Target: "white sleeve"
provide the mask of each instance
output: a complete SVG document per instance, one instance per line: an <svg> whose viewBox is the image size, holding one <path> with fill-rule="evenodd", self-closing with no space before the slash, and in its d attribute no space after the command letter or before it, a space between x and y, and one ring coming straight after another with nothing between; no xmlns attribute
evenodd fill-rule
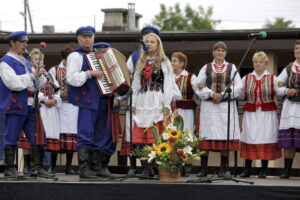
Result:
<svg viewBox="0 0 300 200"><path fill-rule="evenodd" d="M134 76L132 84L132 107L135 107L138 93L140 92L141 86L141 75L139 71L140 70L136 70Z"/></svg>
<svg viewBox="0 0 300 200"><path fill-rule="evenodd" d="M5 62L1 62L0 65L0 76L3 82L6 87L13 91L21 91L27 88L32 87L34 86L33 81L33 76L29 73L24 74L20 75L17 75L13 69L6 63Z"/></svg>
<svg viewBox="0 0 300 200"><path fill-rule="evenodd" d="M210 89L208 87L204 87L204 88L200 90L197 86L198 83L202 83L206 84L206 80L207 78L206 73L207 65L203 66L205 67L202 67L199 73L197 78L192 81L192 85L195 93L200 99L205 100L210 98L214 92Z"/></svg>
<svg viewBox="0 0 300 200"><path fill-rule="evenodd" d="M127 61L127 68L132 71L133 71L134 68L132 60L132 56L131 54Z"/></svg>
<svg viewBox="0 0 300 200"><path fill-rule="evenodd" d="M230 87L232 90L232 98L236 98L240 97L240 96L242 92L242 88L243 86L241 78L239 73L237 71L237 73L233 81L233 83ZM233 63L232 65L231 78L232 79L234 75L237 70L236 71L236 67Z"/></svg>
<svg viewBox="0 0 300 200"><path fill-rule="evenodd" d="M278 87L278 79L275 75L274 80L274 84L273 82L274 86L274 89L277 97L280 98L284 97L286 95L287 89L284 85L284 87Z"/></svg>
<svg viewBox="0 0 300 200"><path fill-rule="evenodd" d="M287 69L285 67L283 70L277 78L277 81L280 82L286 83L286 81L288 77Z"/></svg>
<svg viewBox="0 0 300 200"><path fill-rule="evenodd" d="M77 52L74 52L70 54L67 59L67 73L66 77L67 79L67 83L75 87L80 87L83 85L84 85L87 80L87 79L91 78L90 75L89 71L81 71L82 66L83 62L83 56L81 55Z"/></svg>
<svg viewBox="0 0 300 200"><path fill-rule="evenodd" d="M165 58L166 62L162 62L161 66L164 74L164 81L163 85L164 89L163 98L163 102L164 106L170 109L171 109L171 104L174 93L174 86L176 86L175 79L174 81L174 76L171 64L169 60L170 59ZM175 87L178 89L176 93L177 95L179 91L180 95L181 94L178 87Z"/></svg>

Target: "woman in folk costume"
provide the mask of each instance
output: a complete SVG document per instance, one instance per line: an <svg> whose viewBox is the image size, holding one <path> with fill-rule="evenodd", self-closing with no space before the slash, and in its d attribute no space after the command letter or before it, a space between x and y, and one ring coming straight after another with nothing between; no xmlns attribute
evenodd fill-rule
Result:
<svg viewBox="0 0 300 200"><path fill-rule="evenodd" d="M240 175L240 177L249 177L251 168L252 160L261 160L261 169L258 178L266 178L268 164L269 160L274 160L281 157L281 150L278 146L278 128L277 107L274 100L275 95L280 95L280 90L277 85L277 78L266 70L268 62L268 56L263 52L261 51L254 54L253 59L253 63L254 71L243 77L242 81L243 85L241 98L246 100L246 103L244 107L244 112L242 125L241 144L241 149L240 156L245 159L245 167L243 171Z"/></svg>
<svg viewBox="0 0 300 200"><path fill-rule="evenodd" d="M143 37L144 43L150 47L147 51L143 51L137 63L137 68L135 72L132 86L133 92L133 101L132 106L134 123L132 137L132 143L138 145L145 145L155 143L155 137L152 128L148 128L155 123L159 128L160 133L163 127L163 105L165 106L166 112L169 112L171 108L171 103L173 96L173 90L175 83L173 76L173 72L171 64L169 60L165 55L162 43L158 35L150 33ZM143 171L142 175L147 176L151 175L151 169L146 160L142 162Z"/></svg>
<svg viewBox="0 0 300 200"><path fill-rule="evenodd" d="M279 147L284 148L284 163L285 167L284 172L279 178L289 178L292 165L296 150L300 148L300 94L300 89L299 91L300 83L300 40L296 40L294 47L294 55L296 59L295 61L288 64L278 77L278 86L283 88L287 97L284 101L282 107L279 130Z"/></svg>
<svg viewBox="0 0 300 200"><path fill-rule="evenodd" d="M197 78L193 73L189 72L186 70L187 62L188 61L186 55L180 52L176 52L171 55L171 63L173 68L175 81L180 91L182 96L182 100L175 100L174 105L173 104L174 109L178 109L178 114L183 117L184 123L184 130L188 129L189 132L194 133L194 126L195 122L194 117L194 112L197 105L193 99L194 93L194 91L192 83ZM188 175L185 168L182 168L181 176L185 176L189 176Z"/></svg>
<svg viewBox="0 0 300 200"><path fill-rule="evenodd" d="M201 101L200 114L200 131L201 137L207 138L199 143L198 148L207 152L201 156L201 169L197 176L202 177L206 176L207 174L208 151L220 151L221 157L221 165L218 174L219 177L224 176L227 162L227 157L226 153L227 147L227 129L228 107L227 99L224 96L224 91L236 71L236 65L226 62L225 59L227 52L227 45L223 42L217 42L213 47L213 51L212 51L214 59L212 62L205 65L201 69L196 80L192 83L198 87L195 92L203 101ZM236 101L231 99L229 144L229 151L235 151L239 150L239 145L240 133L237 108ZM232 99L239 97L242 85L240 76L237 74L231 85L232 91Z"/></svg>
<svg viewBox="0 0 300 200"><path fill-rule="evenodd" d="M73 52L74 49L70 45L66 45L60 52L62 60L59 65L52 67L49 72L57 81L59 85L60 89L59 93L61 100L61 104L57 108L59 119L59 127L60 149L59 153L66 153L66 163L65 174L70 175L77 174L72 168L72 163L73 155L77 150L77 125L78 111L78 107L68 103L68 86L66 82L66 72L67 58L69 54ZM51 158L51 170L53 173L56 166L57 156L58 151L52 151Z"/></svg>

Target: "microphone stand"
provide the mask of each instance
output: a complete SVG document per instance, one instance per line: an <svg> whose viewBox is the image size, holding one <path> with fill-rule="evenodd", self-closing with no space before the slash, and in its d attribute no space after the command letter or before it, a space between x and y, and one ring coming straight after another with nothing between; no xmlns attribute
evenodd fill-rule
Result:
<svg viewBox="0 0 300 200"><path fill-rule="evenodd" d="M229 152L230 132L230 118L231 96L232 90L230 87L232 84L235 78L235 77L240 69L249 51L256 41L257 37L253 37L249 45L240 62L232 78L227 85L225 91L223 98L227 92L228 113L227 114L227 136L226 155L227 159L226 164L226 169L224 175L224 177L217 178L213 178L201 179L201 178L194 180L188 180L187 183L211 183L215 181L233 181L237 183L240 182L251 184L254 184L254 182L250 181L246 181L233 178L229 169Z"/></svg>

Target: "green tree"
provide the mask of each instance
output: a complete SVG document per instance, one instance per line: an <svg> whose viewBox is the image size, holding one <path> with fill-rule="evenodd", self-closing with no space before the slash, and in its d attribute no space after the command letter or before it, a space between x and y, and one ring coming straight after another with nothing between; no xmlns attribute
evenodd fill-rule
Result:
<svg viewBox="0 0 300 200"><path fill-rule="evenodd" d="M292 21L290 20L286 20L283 18L277 17L279 18L275 18L275 21L273 23L269 20L267 20L265 25L262 27L265 28L275 29L290 28L295 28L295 26L294 26Z"/></svg>
<svg viewBox="0 0 300 200"><path fill-rule="evenodd" d="M161 9L159 14L155 15L153 21L152 19L152 24L156 25L162 30L166 31L177 30L177 31L182 30L213 30L217 24L221 22L220 20L215 20L211 19L213 12L212 6L208 8L207 11L201 6L198 7L198 11L191 8L190 4L186 4L184 11L181 9L179 3L176 3L174 7L167 7L163 4L159 5Z"/></svg>

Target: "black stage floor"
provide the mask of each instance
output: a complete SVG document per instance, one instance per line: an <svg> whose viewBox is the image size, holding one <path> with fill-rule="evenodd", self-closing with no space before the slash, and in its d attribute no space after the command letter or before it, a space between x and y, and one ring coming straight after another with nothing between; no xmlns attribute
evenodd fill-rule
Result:
<svg viewBox="0 0 300 200"><path fill-rule="evenodd" d="M269 177L265 179L250 178L246 179L239 179L237 180L254 181L253 185L242 183L237 183L228 180L224 181L219 181L211 183L186 183L187 180L196 179L195 174L188 177L181 178L178 183L161 183L157 180L141 180L134 178L127 179L121 182L116 180L100 182L95 182L79 181L78 176L67 176L63 174L57 174L58 181L42 179L10 181L0 181L0 200L24 200L28 199L33 200L37 199L42 200L55 200L59 199L66 200L89 200L98 199L102 200L106 199L127 200L127 199L134 200L178 200L176 199L186 200L190 199L211 200L219 199L226 200L258 200L262 199L279 200L300 200L300 177L284 180L277 177Z"/></svg>

